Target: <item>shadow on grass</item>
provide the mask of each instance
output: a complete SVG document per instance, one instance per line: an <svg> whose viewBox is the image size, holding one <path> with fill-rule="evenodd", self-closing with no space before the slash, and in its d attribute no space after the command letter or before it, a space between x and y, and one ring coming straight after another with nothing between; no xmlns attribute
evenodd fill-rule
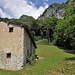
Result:
<svg viewBox="0 0 75 75"><path fill-rule="evenodd" d="M72 58L67 58L64 60L75 60L75 57L70 57Z"/></svg>
<svg viewBox="0 0 75 75"><path fill-rule="evenodd" d="M63 50L68 53L75 54L75 50Z"/></svg>
<svg viewBox="0 0 75 75"><path fill-rule="evenodd" d="M75 54L75 50L67 49L63 47L59 47L57 48L61 49L67 53L74 54Z"/></svg>
<svg viewBox="0 0 75 75"><path fill-rule="evenodd" d="M63 47L57 47L59 48L63 50L63 51L67 53L74 54L75 56L75 50L67 49ZM64 60L73 61L75 60L75 57L69 57L71 58L67 58Z"/></svg>

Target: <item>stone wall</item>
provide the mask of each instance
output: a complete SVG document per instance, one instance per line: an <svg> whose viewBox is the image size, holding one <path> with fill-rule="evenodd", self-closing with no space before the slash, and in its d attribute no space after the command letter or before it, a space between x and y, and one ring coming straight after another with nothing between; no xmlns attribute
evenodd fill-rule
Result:
<svg viewBox="0 0 75 75"><path fill-rule="evenodd" d="M26 31L25 29L24 31L24 64L26 64L26 60L27 54L32 55L36 56L35 55L35 48L29 36Z"/></svg>
<svg viewBox="0 0 75 75"><path fill-rule="evenodd" d="M24 65L25 65L27 61L26 60L27 56L27 52L31 53L30 52L30 41L31 41L25 29L24 32Z"/></svg>
<svg viewBox="0 0 75 75"><path fill-rule="evenodd" d="M25 27L21 27L17 25L13 25L9 24L9 25L4 22L0 22L0 68L3 69L14 70L18 70L23 69L23 67L26 63L27 52L29 52L29 54L31 54L35 56L35 48L29 36L24 28ZM13 27L13 30L10 30L10 27L12 29Z"/></svg>
<svg viewBox="0 0 75 75"><path fill-rule="evenodd" d="M24 34L23 36L24 32L24 28L22 28L18 26L10 25L12 24L7 25L6 23L2 22L0 22L0 68L2 69L17 70L24 68L23 67L23 58L24 60L23 55L23 40L24 42L23 38L24 40ZM9 27L13 27L13 32L9 32ZM7 57L10 56L12 57L9 58ZM9 54L8 53L11 53L11 55ZM6 55L8 54L8 56Z"/></svg>
<svg viewBox="0 0 75 75"><path fill-rule="evenodd" d="M36 52L34 45L32 43L32 56L33 54L35 58Z"/></svg>

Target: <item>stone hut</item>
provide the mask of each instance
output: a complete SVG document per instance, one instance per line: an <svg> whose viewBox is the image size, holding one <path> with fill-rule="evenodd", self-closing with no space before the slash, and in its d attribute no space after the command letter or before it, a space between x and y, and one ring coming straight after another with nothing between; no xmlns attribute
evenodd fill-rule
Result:
<svg viewBox="0 0 75 75"><path fill-rule="evenodd" d="M27 26L28 25L21 24L23 23L15 22L12 20L11 20L4 18L0 18L0 68L3 69L14 70L18 70L23 69L24 65L26 65L26 64L28 61L27 62L28 56L33 56L34 58L35 61L35 51L36 53L35 48L37 48L37 47L31 34Z"/></svg>

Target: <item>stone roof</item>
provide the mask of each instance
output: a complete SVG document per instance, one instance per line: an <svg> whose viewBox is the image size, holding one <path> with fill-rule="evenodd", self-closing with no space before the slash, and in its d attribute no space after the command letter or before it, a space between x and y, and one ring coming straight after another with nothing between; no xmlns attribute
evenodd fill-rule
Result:
<svg viewBox="0 0 75 75"><path fill-rule="evenodd" d="M16 22L7 18L0 18L0 23L1 21L7 23L8 25L11 24L17 26L15 25L22 27L24 27L30 38L32 42L36 49L37 47L33 38L27 25L24 24L19 22Z"/></svg>

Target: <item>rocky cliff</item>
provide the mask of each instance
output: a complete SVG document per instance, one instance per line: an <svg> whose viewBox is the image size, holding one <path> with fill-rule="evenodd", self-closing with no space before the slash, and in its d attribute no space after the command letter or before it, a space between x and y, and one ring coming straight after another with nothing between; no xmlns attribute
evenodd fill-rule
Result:
<svg viewBox="0 0 75 75"><path fill-rule="evenodd" d="M52 17L60 19L63 19L63 15L65 11L65 9L69 7L69 5L71 5L75 6L75 0L69 0L65 3L60 4L56 3L55 3L49 6L44 12L38 19L41 20L39 19L43 19L47 17L53 18Z"/></svg>

